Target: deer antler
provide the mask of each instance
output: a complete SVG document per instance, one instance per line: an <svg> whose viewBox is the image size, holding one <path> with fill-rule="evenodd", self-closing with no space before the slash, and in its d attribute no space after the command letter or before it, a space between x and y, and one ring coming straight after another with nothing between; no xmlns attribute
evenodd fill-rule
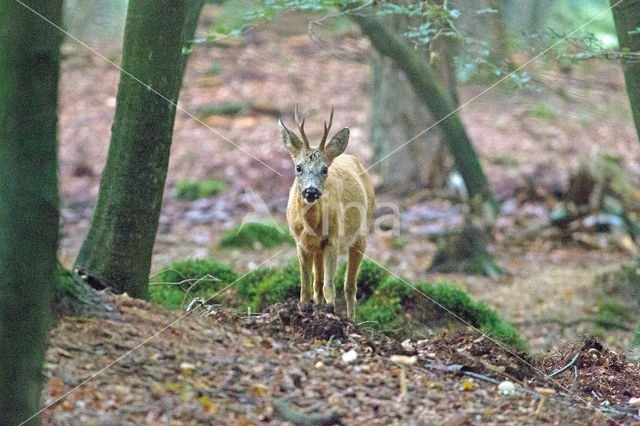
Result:
<svg viewBox="0 0 640 426"><path fill-rule="evenodd" d="M304 130L305 117L300 122L299 117L298 110L298 106L296 103L294 110L294 115L295 121L303 140L304 145L305 143L305 148L310 148L309 140L308 139Z"/></svg>
<svg viewBox="0 0 640 426"><path fill-rule="evenodd" d="M319 148L320 151L324 151L326 139L327 139L332 123L334 109L332 105L328 126L326 120L324 123L324 133L320 143Z"/></svg>

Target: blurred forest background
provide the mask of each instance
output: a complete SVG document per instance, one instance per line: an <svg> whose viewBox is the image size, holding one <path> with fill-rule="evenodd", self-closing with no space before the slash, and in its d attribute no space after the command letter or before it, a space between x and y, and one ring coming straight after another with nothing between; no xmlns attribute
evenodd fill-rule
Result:
<svg viewBox="0 0 640 426"><path fill-rule="evenodd" d="M556 358L535 365L549 372L572 358L557 348L588 333L619 354L629 349L640 310L637 257L640 234L640 150L629 97L637 90L628 74L626 87L621 60L633 64L638 45L618 46L618 32L635 37L638 28L617 29L607 0L503 0L345 3L321 0L203 1L185 12L194 34L183 39L181 62L157 74L158 82L177 69L175 126L168 126L170 150L166 180L154 178L151 186L165 186L155 234L153 219L145 233L151 235L150 273L143 247L121 241L138 230L127 218L150 214L135 204L153 190L142 184L123 197L98 202L101 181L117 182L121 175L104 173L111 139L145 131L145 124L119 122L121 66L127 70L123 47L128 1L68 0L64 3L58 104L60 224L58 280L73 288L83 281L99 291L107 287L184 312L196 296L219 307L232 307L249 317L297 294L299 287L295 250L284 219L288 195L294 177L293 164L281 144L277 119L292 122L295 103L304 114L312 141L318 138L332 106L335 110L334 125L352 130L347 153L357 156L369 170L377 189L376 231L371 234L361 275L357 323L394 339L428 339L435 325L447 324L421 305L436 306L402 290L398 280L418 284L420 291L495 339L532 354L553 353ZM53 402L81 379L68 379L58 360L82 331L71 321L53 330L45 402ZM226 409L202 389L194 403L203 413L238 416L247 406ZM91 413L77 405L58 404L44 413L49 419L85 420ZM144 116L144 104L122 97L122 111L139 111L133 122ZM130 172L146 176L145 155L126 163ZM175 394L185 401L183 384L153 390L154 395ZM145 337L161 319L138 327L130 336ZM632 393L611 401L625 403L640 385L619 385ZM140 306L123 301L124 311L143 316ZM562 418L562 407L549 408L547 420ZM123 270L135 264L128 287ZM75 290L72 296L85 302L85 290ZM277 391L252 389L258 398ZM118 226L108 221L119 213L124 219ZM146 423L161 424L161 411ZM192 363L177 369L186 377ZM270 416L256 411L252 421ZM238 289L220 295L239 280ZM149 104L149 115L161 108ZM107 358L121 353L106 349Z"/></svg>

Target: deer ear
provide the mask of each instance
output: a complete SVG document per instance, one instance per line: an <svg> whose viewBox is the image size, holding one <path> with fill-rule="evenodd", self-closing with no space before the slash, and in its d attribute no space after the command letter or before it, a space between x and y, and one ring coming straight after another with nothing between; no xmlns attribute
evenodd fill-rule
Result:
<svg viewBox="0 0 640 426"><path fill-rule="evenodd" d="M325 148L325 154L329 163L330 163L338 156L344 152L347 146L349 140L349 136L350 132L348 128L344 128L333 136Z"/></svg>
<svg viewBox="0 0 640 426"><path fill-rule="evenodd" d="M284 124L280 119L279 124L282 140L284 146L291 155L294 156L301 150L303 145L302 142L295 133L291 132Z"/></svg>

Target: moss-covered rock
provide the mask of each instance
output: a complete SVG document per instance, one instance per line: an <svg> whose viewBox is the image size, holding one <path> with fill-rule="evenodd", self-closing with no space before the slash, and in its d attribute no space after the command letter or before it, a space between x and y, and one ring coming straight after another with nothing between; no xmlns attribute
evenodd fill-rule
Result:
<svg viewBox="0 0 640 426"><path fill-rule="evenodd" d="M229 231L224 235L219 243L219 247L227 249L232 248L263 249L269 249L282 244L294 245L294 240L286 230L277 227L255 222L244 224Z"/></svg>
<svg viewBox="0 0 640 426"><path fill-rule="evenodd" d="M227 189L228 185L224 182L216 180L203 180L199 181L180 181L175 184L175 194L176 198L184 200L190 200L192 201L197 199L214 197Z"/></svg>
<svg viewBox="0 0 640 426"><path fill-rule="evenodd" d="M174 262L156 275L150 284L150 293L152 301L171 309L179 309L183 307L196 297L213 302L226 301L229 293L222 293L211 300L214 295L228 285L236 281L237 275L229 266L204 259L191 259Z"/></svg>

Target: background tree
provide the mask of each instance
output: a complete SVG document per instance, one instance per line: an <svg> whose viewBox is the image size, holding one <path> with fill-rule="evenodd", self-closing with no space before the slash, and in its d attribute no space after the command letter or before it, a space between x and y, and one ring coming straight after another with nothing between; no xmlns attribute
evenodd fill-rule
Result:
<svg viewBox="0 0 640 426"><path fill-rule="evenodd" d="M192 38L203 1L173 0L140 0L129 2L125 28L122 69L118 90L116 112L107 160L90 229L76 260L76 269L80 276L97 287L110 287L118 292L126 292L135 297L146 297L148 293L148 279L167 171L177 101L185 66L183 48Z"/></svg>
<svg viewBox="0 0 640 426"><path fill-rule="evenodd" d="M456 167L463 179L468 192L471 214L465 227L457 232L449 233L441 242L431 269L435 270L442 265L461 265L457 272L478 273L494 276L501 271L486 248L484 226L478 226L474 223L474 218L485 218L487 211L491 212L491 217L497 210L497 203L491 191L475 150L466 132L464 125L455 111L454 103L441 84L435 71L419 57L417 53L408 46L406 42L390 31L375 17L353 13L352 17L379 53L391 59L405 74L415 92L431 113L434 120L438 121L448 148L454 159Z"/></svg>
<svg viewBox="0 0 640 426"><path fill-rule="evenodd" d="M448 149L453 155L456 167L463 177L470 198L494 201L488 182L479 162L478 157L466 132L464 125L457 113L453 113L455 109L454 103L443 87L434 70L420 58L418 54L402 39L386 28L377 18L354 13L352 17L379 53L391 59L404 73L422 102L429 110L436 121L442 120L439 125L444 133Z"/></svg>
<svg viewBox="0 0 640 426"><path fill-rule="evenodd" d="M443 187L446 182L446 175L451 166L451 156L444 144L441 128L434 128L423 134L423 131L436 123L431 112L417 94L403 70L391 58L374 52L372 64L372 84L371 141L374 151L373 162L377 163L374 169L383 177L378 191L392 192L398 195L413 193L418 189ZM456 72L453 60L456 42L450 37L444 36L426 43L417 44L415 52L426 63L430 62L449 98L457 105ZM384 17L384 25L397 35L408 32L410 28L421 25L419 17L410 17L405 14L390 14ZM421 133L413 142L398 150L398 148ZM393 161L386 158L392 151Z"/></svg>
<svg viewBox="0 0 640 426"><path fill-rule="evenodd" d="M59 220L57 178L57 108L60 34L56 28L18 2L0 2L0 230L0 354L0 425L18 425L38 411L43 380L42 369L54 287ZM24 0L26 4L57 25L61 22L61 1L48 1Z"/></svg>

